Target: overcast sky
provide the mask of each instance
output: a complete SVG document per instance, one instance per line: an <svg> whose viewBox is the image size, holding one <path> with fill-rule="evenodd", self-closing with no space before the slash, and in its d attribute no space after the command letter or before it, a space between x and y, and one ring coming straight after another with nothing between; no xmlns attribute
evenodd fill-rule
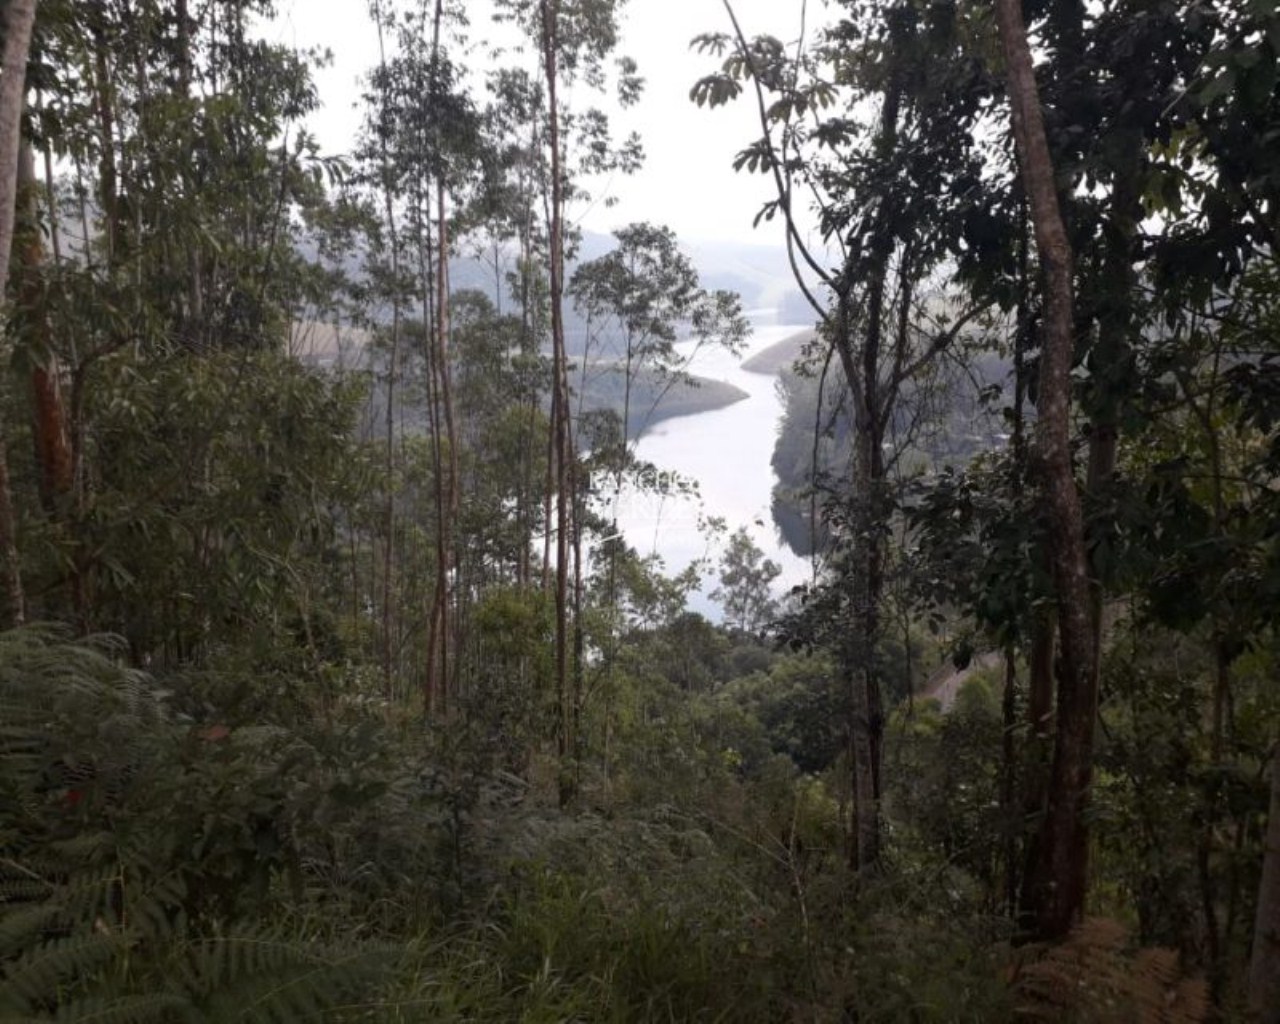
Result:
<svg viewBox="0 0 1280 1024"><path fill-rule="evenodd" d="M573 211L585 228L603 232L637 219L669 224L685 241L781 242L777 221L753 231L751 221L772 190L765 176L734 173L732 157L759 133L745 96L731 106L713 111L696 108L687 96L694 82L714 68L716 58L689 51L689 40L704 31L728 31L729 25L721 0L630 0L626 7L619 53L634 56L647 83L640 105L614 115L618 137L633 129L641 134L647 156L645 167L635 176L615 180L610 188L619 205ZM311 125L327 152L348 152L359 123L360 79L377 60L377 37L364 0L281 0L279 17L265 32L272 41L300 47L324 46L333 51L335 64L316 73L324 109ZM747 35L766 32L790 42L798 35L802 0L736 0L734 5ZM467 0L473 40L487 41L493 33L483 0ZM824 14L822 0L811 0L810 22Z"/></svg>

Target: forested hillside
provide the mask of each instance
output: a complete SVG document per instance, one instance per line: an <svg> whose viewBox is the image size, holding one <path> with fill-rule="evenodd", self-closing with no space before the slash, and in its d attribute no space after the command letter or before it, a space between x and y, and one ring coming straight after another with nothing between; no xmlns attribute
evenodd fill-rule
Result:
<svg viewBox="0 0 1280 1024"><path fill-rule="evenodd" d="M368 1L379 50L358 97L364 126L346 154L321 151L314 75L326 57L271 42L272 0L2 0L0 114L0 1021L1280 1021L1280 60L1280 16L1271 0L833 0L819 22L798 2L791 36L754 35L744 2L709 9L708 33L689 43L706 63L688 98L708 120L745 106L756 125L726 175L758 174L772 198L741 217L786 251L794 282L763 284L765 259L745 251L702 274L672 225L624 224L607 240L581 232L582 217L642 165L643 140L615 129L617 111L644 110L646 74L627 54L626 0ZM787 594L743 523L705 520L716 555L675 574L618 528L618 505L697 486L637 457L636 436L656 419L736 396L728 384L690 387L690 352L744 347L750 304L766 293L816 325L793 372L773 463L795 542L814 549L811 581ZM713 622L688 606L707 578L724 617Z"/></svg>

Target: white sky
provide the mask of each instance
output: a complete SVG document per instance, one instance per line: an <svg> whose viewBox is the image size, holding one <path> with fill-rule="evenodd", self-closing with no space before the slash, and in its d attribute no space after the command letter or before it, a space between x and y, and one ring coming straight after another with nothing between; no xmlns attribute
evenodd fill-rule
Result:
<svg viewBox="0 0 1280 1024"><path fill-rule="evenodd" d="M631 221L648 220L669 225L683 241L781 243L778 221L752 230L752 221L761 204L772 196L772 186L765 176L734 172L732 157L760 133L749 95L714 111L696 108L687 95L696 80L716 67L717 58L689 51L689 41L700 32L730 30L721 0L630 0L625 9L619 54L635 57L647 86L639 104L624 112L610 109L616 138L634 129L641 135L647 156L644 168L636 176L617 178L610 187L619 204L574 212L586 229L604 232ZM334 64L315 75L324 108L310 126L328 153L348 152L359 125L360 79L377 60L377 38L365 0L280 0L278 18L264 33L273 41L299 47L325 46L334 52ZM747 34L769 33L789 42L799 34L802 0L735 0L734 8ZM485 41L491 29L484 0L466 0L472 23L468 33L473 41ZM810 22L826 13L822 0L811 0ZM583 95L578 105L605 101Z"/></svg>

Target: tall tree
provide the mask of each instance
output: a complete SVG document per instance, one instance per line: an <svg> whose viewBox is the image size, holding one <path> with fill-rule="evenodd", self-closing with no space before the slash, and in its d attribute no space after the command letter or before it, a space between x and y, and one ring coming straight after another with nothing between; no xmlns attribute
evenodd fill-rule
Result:
<svg viewBox="0 0 1280 1024"><path fill-rule="evenodd" d="M17 208L22 114L25 102L27 64L36 12L36 0L8 0L4 9L4 43L0 76L0 301L7 290ZM25 601L16 535L15 520L4 431L0 429L0 562L3 566L4 586L8 617L13 624L21 624L25 617Z"/></svg>
<svg viewBox="0 0 1280 1024"><path fill-rule="evenodd" d="M761 136L738 155L734 167L769 175L776 191L756 220L780 218L792 269L843 375L853 423L853 466L840 517L843 544L826 608L841 619L828 638L840 649L848 683L847 722L854 790L852 858L861 866L874 866L880 857L884 712L881 615L886 573L886 537L894 505L890 475L903 446L887 444L914 384L954 342L978 312L954 292L925 304L921 296L941 262L959 253L957 227L982 175L971 131L989 87L966 54L967 27L958 9L940 7L924 14L910 4L845 2L846 14L811 51L802 37L793 54L773 36L748 38L730 2L725 1L733 32L700 36L694 45L725 57L718 72L699 80L690 94L696 103L716 107L751 89ZM809 243L799 203L811 201L828 252ZM867 108L876 112L870 123L849 112Z"/></svg>
<svg viewBox="0 0 1280 1024"><path fill-rule="evenodd" d="M618 44L618 16L625 0L504 0L498 6L505 16L515 20L536 44L545 103L542 143L545 152L544 217L547 250L549 311L552 357L551 412L545 515L549 525L544 552L544 575L549 575L552 538L556 553L553 589L556 611L556 704L559 709L558 744L567 768L577 758L573 722L579 717L581 665L574 668L571 648L582 650L581 622L571 621L570 605L581 605L581 524L574 519L581 482L572 419L564 320L565 262L573 234L565 213L571 200L584 197L583 177L613 170L626 173L638 166L642 154L634 136L615 148L610 137L607 116L597 109L572 110L563 87L580 80L597 89L610 81L607 63ZM620 57L615 74L620 103L626 105L636 100L642 87L633 62ZM569 773L562 776L562 799L570 799L574 786ZM570 593L570 573L577 582ZM569 562L575 552L576 570Z"/></svg>
<svg viewBox="0 0 1280 1024"><path fill-rule="evenodd" d="M1044 490L1054 573L1062 654L1058 678L1057 729L1047 810L1024 887L1023 910L1042 937L1063 936L1082 915L1087 881L1087 837L1085 815L1092 775L1093 741L1097 703L1093 630L1090 620L1091 597L1082 512L1071 459L1071 369L1074 353L1074 299L1073 256L1060 210L1054 172L1026 29L1018 0L997 0L997 18L1005 64L1013 131L1043 272L1046 297L1038 392L1037 457Z"/></svg>

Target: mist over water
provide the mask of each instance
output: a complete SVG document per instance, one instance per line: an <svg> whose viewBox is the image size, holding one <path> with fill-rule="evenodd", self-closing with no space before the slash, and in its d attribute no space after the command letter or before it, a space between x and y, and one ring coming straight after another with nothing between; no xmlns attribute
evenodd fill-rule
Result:
<svg viewBox="0 0 1280 1024"><path fill-rule="evenodd" d="M780 538L771 517L771 494L775 479L770 462L783 409L776 387L776 375L752 373L741 368L744 360L803 329L797 325L756 324L744 350L736 356L718 348L698 351L688 369L694 375L727 382L745 391L749 397L724 408L664 420L641 436L636 449L637 459L654 464L656 480L666 493L628 489L616 499L619 525L627 540L642 555L659 554L668 574L677 574L698 558L710 557L712 565L699 593L691 601L692 609L719 620L720 608L706 596L717 586L716 567L725 538L711 535L700 522L707 516L724 518L729 533L744 525L757 546L784 570L774 585L778 595L811 577L810 560L796 556ZM697 483L697 496L676 494L669 473ZM774 310L753 310L751 316L772 321ZM693 351L693 343L681 343L685 352Z"/></svg>

